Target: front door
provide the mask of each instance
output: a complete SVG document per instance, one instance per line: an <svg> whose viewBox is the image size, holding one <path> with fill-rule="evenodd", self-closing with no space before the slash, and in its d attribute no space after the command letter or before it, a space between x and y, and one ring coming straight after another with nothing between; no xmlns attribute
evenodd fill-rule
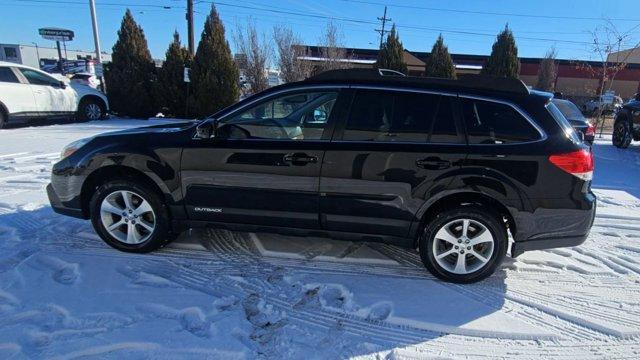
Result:
<svg viewBox="0 0 640 360"><path fill-rule="evenodd" d="M318 228L318 181L325 148L330 139L333 110L339 93L332 89L315 89L306 91L293 91L259 100L219 119L215 137L209 140L193 140L190 147L185 148L182 159L182 178L187 213L191 220L300 228Z"/></svg>
<svg viewBox="0 0 640 360"><path fill-rule="evenodd" d="M456 96L450 96L413 92L395 92L387 90L357 89L348 119L343 129L337 128L335 138L325 155L320 184L320 202L322 226L328 230L403 237L407 236L415 215L431 194L442 190L450 184L466 153L460 124L455 120L453 104Z"/></svg>
<svg viewBox="0 0 640 360"><path fill-rule="evenodd" d="M35 98L36 104L41 115L49 116L54 115L68 115L75 111L75 95L73 90L68 86L63 88L60 81L40 71L24 68L20 68L22 75L26 78L29 83Z"/></svg>

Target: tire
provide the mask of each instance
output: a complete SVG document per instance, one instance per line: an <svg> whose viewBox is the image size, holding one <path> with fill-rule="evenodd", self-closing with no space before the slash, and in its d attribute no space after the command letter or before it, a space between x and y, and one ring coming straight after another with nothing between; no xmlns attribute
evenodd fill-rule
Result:
<svg viewBox="0 0 640 360"><path fill-rule="evenodd" d="M78 107L77 116L78 119L84 121L91 121L98 120L102 119L105 115L105 107L102 101L97 99L91 98L82 99Z"/></svg>
<svg viewBox="0 0 640 360"><path fill-rule="evenodd" d="M626 149L630 145L632 138L631 130L629 122L626 118L622 118L615 121L612 137L612 144L618 148Z"/></svg>
<svg viewBox="0 0 640 360"><path fill-rule="evenodd" d="M499 216L487 211L487 208L475 206L466 206L442 212L426 225L419 241L419 250L422 261L426 268L436 277L447 282L460 283L471 283L480 281L490 276L502 262L506 254L508 245L508 239L505 225ZM464 271L458 264L460 255L464 256ZM465 222L467 222L467 237L462 237ZM444 255L437 260L437 255ZM479 243L473 245L474 240ZM447 234L451 236L442 236Z"/></svg>
<svg viewBox="0 0 640 360"><path fill-rule="evenodd" d="M6 125L7 121L7 117L4 111L4 110L1 109L1 106L0 108L0 129L3 129Z"/></svg>
<svg viewBox="0 0 640 360"><path fill-rule="evenodd" d="M146 253L161 248L178 236L169 229L170 218L168 209L158 194L142 185L130 180L114 180L101 185L92 197L90 203L90 212L92 225L100 237L110 246L122 251L138 253ZM123 194L127 195L130 206L126 206ZM112 229L107 229L111 225L117 226Z"/></svg>

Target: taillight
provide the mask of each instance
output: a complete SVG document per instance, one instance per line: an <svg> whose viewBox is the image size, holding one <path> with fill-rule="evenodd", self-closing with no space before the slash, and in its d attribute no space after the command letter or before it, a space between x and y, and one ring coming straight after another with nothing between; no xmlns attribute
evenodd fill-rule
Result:
<svg viewBox="0 0 640 360"><path fill-rule="evenodd" d="M560 169L581 179L587 181L592 179L594 167L594 161L592 152L585 150L579 150L573 152L561 154L557 154L549 156L549 161Z"/></svg>
<svg viewBox="0 0 640 360"><path fill-rule="evenodd" d="M594 125L589 124L585 132L585 136L595 136L595 129Z"/></svg>

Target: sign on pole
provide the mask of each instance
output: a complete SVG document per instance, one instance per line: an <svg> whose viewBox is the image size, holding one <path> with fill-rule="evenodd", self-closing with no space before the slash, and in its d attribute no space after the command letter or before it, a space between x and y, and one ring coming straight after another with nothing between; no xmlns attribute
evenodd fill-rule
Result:
<svg viewBox="0 0 640 360"><path fill-rule="evenodd" d="M191 68L185 67L184 70L183 77L183 81L187 83L191 82L190 81L189 75L190 69Z"/></svg>
<svg viewBox="0 0 640 360"><path fill-rule="evenodd" d="M56 41L61 41L65 42L68 41L72 41L74 37L74 32L70 30L58 28L40 28L39 33L44 39Z"/></svg>

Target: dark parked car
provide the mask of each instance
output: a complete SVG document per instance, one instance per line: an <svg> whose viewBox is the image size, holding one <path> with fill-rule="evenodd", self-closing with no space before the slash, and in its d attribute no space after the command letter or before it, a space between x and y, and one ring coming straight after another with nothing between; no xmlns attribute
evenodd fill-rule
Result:
<svg viewBox="0 0 640 360"><path fill-rule="evenodd" d="M640 93L636 93L633 99L624 104L622 108L618 112L615 119L612 140L613 145L619 148L627 148L630 144L632 140L636 141L640 140Z"/></svg>
<svg viewBox="0 0 640 360"><path fill-rule="evenodd" d="M584 116L577 106L572 102L568 100L554 98L552 101L572 126L576 130L581 134L584 142L590 145L593 143L595 136L595 128Z"/></svg>
<svg viewBox="0 0 640 360"><path fill-rule="evenodd" d="M596 199L590 188L594 162L589 148L582 143L548 94L528 90L518 79L467 77L460 80L383 76L376 72L349 70L324 73L301 82L277 86L242 101L197 124L164 125L104 134L66 146L62 160L53 166L52 180L47 190L53 208L60 213L91 220L96 231L110 245L123 251L148 252L163 246L187 227L208 226L237 230L329 237L394 244L418 250L426 267L438 278L455 282L475 282L492 274L508 252L509 232L515 241L510 249L513 257L530 250L579 245L587 238L595 215Z"/></svg>

